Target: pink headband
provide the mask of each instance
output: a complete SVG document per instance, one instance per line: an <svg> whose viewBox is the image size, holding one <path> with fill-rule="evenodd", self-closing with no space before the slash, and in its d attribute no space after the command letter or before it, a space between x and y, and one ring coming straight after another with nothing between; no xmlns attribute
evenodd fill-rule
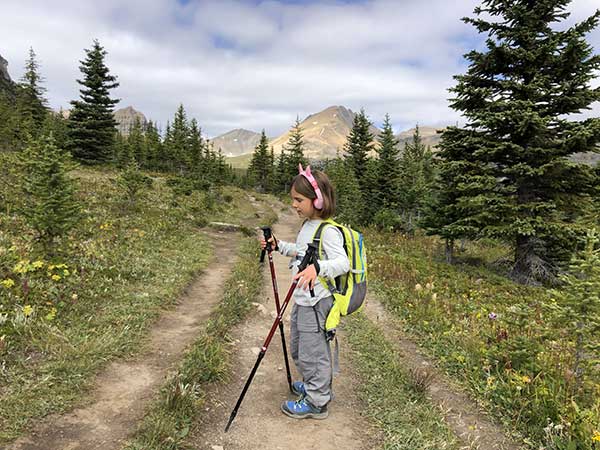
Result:
<svg viewBox="0 0 600 450"><path fill-rule="evenodd" d="M301 164L299 164L299 174L305 177L309 182L313 188L317 197L313 202L314 207L317 209L323 209L323 198L319 187L317 182L311 173L310 165L305 168L307 169L303 169Z"/></svg>

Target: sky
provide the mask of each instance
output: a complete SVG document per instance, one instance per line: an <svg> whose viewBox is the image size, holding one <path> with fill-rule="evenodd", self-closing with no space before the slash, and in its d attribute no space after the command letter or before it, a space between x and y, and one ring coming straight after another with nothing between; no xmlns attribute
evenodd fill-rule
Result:
<svg viewBox="0 0 600 450"><path fill-rule="evenodd" d="M483 49L485 36L477 34L473 27L461 21L461 17L472 16L478 0L289 0L52 0L0 0L0 54L9 62L8 71L14 81L22 77L29 48L33 48L39 61L49 106L56 110L70 108L69 102L79 97L80 62L96 38L105 49L107 66L121 84L111 93L121 101L116 108L132 106L164 128L180 104L184 105L189 118L196 118L205 136L213 137L236 128L243 128L276 136L290 128L298 115L300 119L334 105L341 105L356 111L364 108L370 120L379 126L388 112L395 132L406 130L418 123L422 126L440 126L464 122L458 113L449 108L450 89L454 84L453 75L464 73L468 65L462 55L473 49ZM573 0L568 9L572 14L562 28L588 17L599 7L598 0ZM600 27L588 34L588 41L600 54ZM583 117L600 116L600 104L596 103Z"/></svg>

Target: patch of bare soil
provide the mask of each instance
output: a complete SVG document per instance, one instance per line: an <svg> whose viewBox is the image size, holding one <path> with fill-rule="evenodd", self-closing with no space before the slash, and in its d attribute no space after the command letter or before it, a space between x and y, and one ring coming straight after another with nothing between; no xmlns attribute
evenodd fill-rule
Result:
<svg viewBox="0 0 600 450"><path fill-rule="evenodd" d="M181 358L185 349L199 333L214 307L218 303L224 282L228 278L232 265L231 260L236 251L240 235L220 232L210 232L214 246L214 258L207 267L188 288L173 310L164 313L151 330L145 350L131 361L117 361L111 364L97 377L92 394L93 400L89 406L79 408L67 414L50 416L34 427L30 435L17 440L9 449L14 450L85 450L100 449L105 450L121 448L124 440L133 433L149 402L156 394L168 373Z"/></svg>
<svg viewBox="0 0 600 450"><path fill-rule="evenodd" d="M369 319L382 329L389 342L394 346L406 370L412 369L428 372L434 376L426 394L432 403L438 405L449 427L463 443L465 449L496 450L517 450L521 447L509 438L500 426L484 413L468 395L445 380L441 372L434 367L433 363L420 353L419 347L402 333L399 326L387 312L381 303L372 295L367 298L365 313Z"/></svg>
<svg viewBox="0 0 600 450"><path fill-rule="evenodd" d="M207 410L190 440L190 445L199 450L275 450L293 448L304 450L370 450L375 444L368 421L360 415L361 405L353 390L355 384L351 369L342 354L340 358L341 374L334 379L335 398L329 405L329 417L324 420L305 419L301 420L289 418L280 411L280 404L285 400L296 399L289 392L279 330L275 334L234 421L226 434L224 429L231 412L256 360L261 347L276 316L276 310L267 258L265 259L263 295L258 304L256 314L236 330L234 345L234 374L229 383L218 387L211 393L207 403ZM281 214L279 222L272 228L277 238L294 241L302 221L290 210ZM291 278L287 258L274 252L273 256L278 283L279 295L282 303L290 286ZM289 349L289 320L291 308L291 303L285 313L284 328ZM290 357L294 380L300 379L294 369L294 364Z"/></svg>

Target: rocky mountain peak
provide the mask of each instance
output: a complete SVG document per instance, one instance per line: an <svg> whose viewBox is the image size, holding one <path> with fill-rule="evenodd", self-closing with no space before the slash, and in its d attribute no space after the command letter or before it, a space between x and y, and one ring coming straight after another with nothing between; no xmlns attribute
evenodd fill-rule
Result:
<svg viewBox="0 0 600 450"><path fill-rule="evenodd" d="M120 133L124 135L128 135L131 128L135 123L136 119L139 120L143 128L147 124L147 120L144 114L136 110L131 106L127 106L127 107L116 110L113 115L117 123L117 128Z"/></svg>
<svg viewBox="0 0 600 450"><path fill-rule="evenodd" d="M7 94L10 98L14 97L15 93L15 84L12 80L8 72L8 64L7 60L0 55L0 92Z"/></svg>
<svg viewBox="0 0 600 450"><path fill-rule="evenodd" d="M235 129L224 134L218 136L211 140L215 148L220 148L223 154L228 157L238 156L243 154L252 152L258 144L260 140L261 134L245 129Z"/></svg>
<svg viewBox="0 0 600 450"><path fill-rule="evenodd" d="M4 80L11 82L12 82L12 80L8 72L8 61L5 59L0 55L0 77L4 78Z"/></svg>
<svg viewBox="0 0 600 450"><path fill-rule="evenodd" d="M321 111L308 116L300 124L303 134L305 146L305 154L308 158L315 159L319 159L332 158L336 156L337 152L342 150L353 124L356 114L351 110L342 106L331 106ZM289 131L270 142L274 149L275 153L280 153L282 148L286 144L289 139L290 131ZM371 130L376 137L380 132L376 127L372 126Z"/></svg>

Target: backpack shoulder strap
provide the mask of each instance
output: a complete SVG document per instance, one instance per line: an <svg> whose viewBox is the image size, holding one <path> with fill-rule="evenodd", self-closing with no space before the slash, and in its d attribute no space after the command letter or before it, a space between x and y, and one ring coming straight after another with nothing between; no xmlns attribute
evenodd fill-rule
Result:
<svg viewBox="0 0 600 450"><path fill-rule="evenodd" d="M328 226L336 226L328 220L323 220L319 225L313 236L313 244L317 245L319 258L322 258L322 241L321 236L322 238L323 230ZM328 290L333 294L338 292L333 282L329 278L319 277L323 281L324 281L327 286Z"/></svg>

